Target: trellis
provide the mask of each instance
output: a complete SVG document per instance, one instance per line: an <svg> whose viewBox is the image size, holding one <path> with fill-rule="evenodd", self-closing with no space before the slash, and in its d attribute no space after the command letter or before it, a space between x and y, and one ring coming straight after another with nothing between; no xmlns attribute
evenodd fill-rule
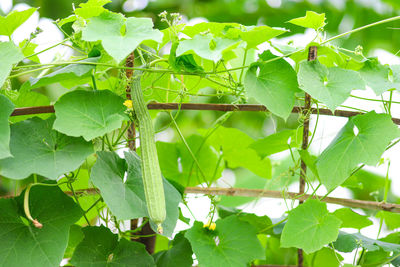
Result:
<svg viewBox="0 0 400 267"><path fill-rule="evenodd" d="M316 198L327 203L340 205L355 208L359 208L373 210L382 210L391 212L400 213L400 204L381 202L362 200L321 196L306 194L304 192L307 167L304 161L301 159L301 165L299 187L299 192L286 192L258 189L232 188L226 188L212 187L208 188L196 187L185 187L185 193L212 195L239 196L246 197L286 199L298 200L300 205L305 200L309 198ZM267 112L268 110L265 106L253 104L215 104L193 103L149 103L147 106L149 110L193 110L202 111L207 110L212 111L235 112L245 111L254 112ZM302 149L306 149L308 145L309 121L312 114L333 116L350 118L350 117L365 113L343 110L336 110L333 112L328 109L311 107L311 96L305 93L305 105L302 107L294 107L291 113L301 113L304 119L303 124L303 132ZM53 105L41 106L16 108L10 116L30 115L49 113L55 113ZM136 150L135 143L135 126L132 122L127 132L128 138L128 146L130 150ZM149 239L139 240L145 244L148 251L152 253L154 249L155 235ZM315 60L317 56L317 47L313 46L309 47L308 60L310 61ZM86 189L75 192L78 194L98 194L99 190L90 189ZM298 249L298 266L303 266L303 253L301 249ZM127 58L126 67L133 68L134 59L132 54ZM128 79L133 75L133 69L127 69L126 74ZM144 234L152 234L151 227L143 228ZM131 221L131 228L137 228L137 219ZM400 125L400 118L391 118L395 124ZM130 99L130 90L127 86L126 95L127 99ZM271 267L280 265L258 265L258 267ZM65 193L72 194L70 191Z"/></svg>

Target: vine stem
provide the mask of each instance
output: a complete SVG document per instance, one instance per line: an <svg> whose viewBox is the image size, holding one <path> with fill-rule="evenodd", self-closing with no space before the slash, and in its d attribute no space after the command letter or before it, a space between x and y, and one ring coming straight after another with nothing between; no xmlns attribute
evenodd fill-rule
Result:
<svg viewBox="0 0 400 267"><path fill-rule="evenodd" d="M376 26L382 24L392 22L398 20L400 20L400 16L396 16L394 17L393 17L379 21L354 29L343 33L330 38L320 43L321 45L327 43L345 36L350 34L355 33L368 28Z"/></svg>

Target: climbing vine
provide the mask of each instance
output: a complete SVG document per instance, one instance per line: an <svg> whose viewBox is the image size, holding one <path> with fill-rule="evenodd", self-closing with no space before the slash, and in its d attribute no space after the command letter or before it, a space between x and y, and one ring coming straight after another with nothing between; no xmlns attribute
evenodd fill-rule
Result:
<svg viewBox="0 0 400 267"><path fill-rule="evenodd" d="M39 51L35 40L40 33L39 29L17 44L12 35L38 8L15 11L0 19L0 34L9 40L0 43L0 169L2 196L0 202L0 266L66 266L252 266L274 264L306 266L365 266L400 265L400 199L390 192L390 176L381 177L367 170L364 166L390 165L390 161L382 158L383 153L396 145L400 137L399 120L392 117L393 97L400 88L400 69L398 65L383 65L377 59L364 56L361 43L354 51L335 46L334 41L366 28L395 21L400 17L390 18L328 38L324 30L326 15L309 11L302 17L289 20L290 24L313 30L314 38L304 47L295 47L292 42L281 43L279 37L292 37L287 29L267 26L246 26L236 23L205 22L185 26L179 14L164 12L158 15L166 28L154 29L151 18L126 17L103 8L109 0L90 0L78 6L71 16L53 22L66 37L60 43ZM311 149L322 115L349 117L347 121L327 147L319 154ZM247 212L246 206L263 197L284 198L287 210L279 219ZM168 141L157 141L147 132L153 124L144 124L133 94L138 87L142 91L157 134L174 133ZM189 193L204 194L210 199L210 210L205 221L197 220L196 210L191 210L188 203ZM41 62L41 54L60 46L68 46L73 52L69 58L56 57L52 62ZM273 134L253 133L245 128L261 119L276 123ZM383 112L345 105L347 99L380 102ZM375 240L362 235L360 230L371 225L378 221L379 233ZM353 192L354 199L334 198L329 195L340 186ZM153 186L149 186L146 173L159 167L163 177ZM355 95L354 90L373 90L377 98L371 99ZM325 202L345 206L330 212ZM289 186L300 181L300 191L289 192ZM235 183L223 179L229 171L235 174ZM159 199L150 199L147 191L156 192ZM185 118L187 109L199 110ZM194 128L193 120L199 120L202 127ZM287 156L278 162L276 153ZM353 262L348 262L348 252L352 252ZM197 115L212 111L207 118Z"/></svg>

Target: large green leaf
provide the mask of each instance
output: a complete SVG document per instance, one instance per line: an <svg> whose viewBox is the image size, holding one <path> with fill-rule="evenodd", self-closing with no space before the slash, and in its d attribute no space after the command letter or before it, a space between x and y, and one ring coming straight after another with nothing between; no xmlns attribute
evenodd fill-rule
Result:
<svg viewBox="0 0 400 267"><path fill-rule="evenodd" d="M365 84L358 72L351 70L335 67L328 68L317 60L315 61L304 61L300 63L298 75L298 80L300 88L311 95L314 98L320 101L333 111L349 97L351 90L361 89L365 89Z"/></svg>
<svg viewBox="0 0 400 267"><path fill-rule="evenodd" d="M189 241L185 238L183 232L177 234L174 239L172 243L172 248L165 250L159 252L153 256L155 260L157 267L191 267L193 263L192 255L193 253Z"/></svg>
<svg viewBox="0 0 400 267"><path fill-rule="evenodd" d="M11 36L13 32L27 20L37 9L35 8L31 8L21 11L19 11L15 10L9 13L6 17L0 16L0 35L2 35Z"/></svg>
<svg viewBox="0 0 400 267"><path fill-rule="evenodd" d="M185 236L188 239L197 258L200 266L209 267L241 266L245 266L251 261L255 259L264 257L263 249L257 238L256 231L251 225L238 219L235 215L216 221L216 229L213 231L204 228L202 222L195 222L192 228L188 230Z"/></svg>
<svg viewBox="0 0 400 267"><path fill-rule="evenodd" d="M386 114L378 114L373 111L363 115L358 115L349 119L348 123L343 127L336 137L317 159L316 165L321 182L326 186L329 191L343 183L350 175L352 170L357 167L359 163L364 163L368 165L373 165L377 164L386 147L392 139L400 136L400 133L397 127L392 121L390 116Z"/></svg>
<svg viewBox="0 0 400 267"><path fill-rule="evenodd" d="M89 141L121 127L122 121L128 119L125 114L126 108L123 104L124 100L120 97L108 90L92 91L75 90L64 95L56 102L54 106L56 117L54 124L54 129L70 136L81 136Z"/></svg>
<svg viewBox="0 0 400 267"><path fill-rule="evenodd" d="M300 127L296 130L284 130L280 132L273 134L261 139L257 140L248 146L253 149L262 157L263 157L283 151L288 150L290 147L293 148L299 147L301 144L303 127Z"/></svg>
<svg viewBox="0 0 400 267"><path fill-rule="evenodd" d="M194 161L186 146L182 143L176 143L156 142L160 165L162 173L166 178L176 182L184 186L194 186L206 182L214 181L220 177L224 167L224 160L218 161L219 156L215 149L213 149L210 145L206 144L202 146L204 138L198 135L193 135L186 138L187 143L191 150L196 156L198 166ZM200 165L201 172L199 169Z"/></svg>
<svg viewBox="0 0 400 267"><path fill-rule="evenodd" d="M24 56L20 49L11 42L0 42L0 58L3 60L0 60L0 88L2 87L12 68L13 64L15 64L22 60Z"/></svg>
<svg viewBox="0 0 400 267"><path fill-rule="evenodd" d="M125 220L143 217L148 217L148 214L143 186L142 175L140 164L140 159L135 152L125 152L125 160L118 157L117 153L101 151L97 152L98 158L92 169L91 178L92 182L100 189L102 197L112 212L118 219ZM168 182L163 178L167 213L167 218L162 224L165 235L170 236L174 230L179 214L178 206L181 200L181 194ZM151 222L152 228L156 230L157 226Z"/></svg>
<svg viewBox="0 0 400 267"><path fill-rule="evenodd" d="M367 85L374 91L376 95L380 95L384 92L388 90L393 88L400 89L400 81L396 81L390 80L391 70L388 65L381 65L377 59L373 58L368 60L364 62L363 68L359 70L360 75Z"/></svg>
<svg viewBox="0 0 400 267"><path fill-rule="evenodd" d="M269 111L278 116L287 119L293 108L295 100L295 94L298 90L298 86L296 73L288 62L283 59L279 59L271 62L258 62L252 64L246 73L244 82L244 86L249 97L252 97L260 103L266 106Z"/></svg>
<svg viewBox="0 0 400 267"><path fill-rule="evenodd" d="M15 198L7 199L0 199L0 234L1 238L0 247L0 266L17 266L50 267L59 266L67 246L70 226L81 217L83 212L70 197L66 196L57 186L33 186L29 194L30 211L33 218L38 220L44 226L40 229L35 227L27 220L23 211L23 195Z"/></svg>
<svg viewBox="0 0 400 267"><path fill-rule="evenodd" d="M281 247L294 247L303 249L308 254L319 250L324 246L336 240L339 233L339 228L341 224L341 221L333 215L329 214L326 204L314 199L310 199L303 204L290 211L287 222L284 227L281 237Z"/></svg>
<svg viewBox="0 0 400 267"><path fill-rule="evenodd" d="M131 17L125 19L123 15L106 11L98 16L91 18L86 26L82 31L82 39L88 41L101 41L104 48L108 54L114 58L117 62L121 62L125 58L141 43L145 40L153 40L161 43L163 34L158 30L154 30L152 20L149 18L139 18Z"/></svg>
<svg viewBox="0 0 400 267"><path fill-rule="evenodd" d="M400 245L372 239L364 236L359 233L351 234L343 232L340 232L339 236L334 244L335 249L342 252L350 252L359 247L364 248L369 251L377 251L381 249L387 252L391 252L400 253Z"/></svg>
<svg viewBox="0 0 400 267"><path fill-rule="evenodd" d="M240 41L237 39L230 39L218 37L213 37L212 33L203 35L199 34L193 37L192 39L182 40L179 43L179 45L176 51L176 56L180 56L184 54L192 51L199 56L206 59L211 60L215 62L219 61L223 57L223 52L231 48Z"/></svg>
<svg viewBox="0 0 400 267"><path fill-rule="evenodd" d="M218 151L222 150L223 157L227 163L229 168L235 169L233 168L243 167L262 177L271 178L271 164L269 159L267 158L262 159L254 150L249 147L254 141L252 138L243 132L235 128L226 128L221 126L208 138L208 142Z"/></svg>
<svg viewBox="0 0 400 267"><path fill-rule="evenodd" d="M107 228L103 226L99 227L86 227L82 229L85 236L81 243L75 249L71 262L75 267L151 267L155 267L154 260L148 253L143 244L129 241L123 238L118 242L118 235L114 234Z"/></svg>
<svg viewBox="0 0 400 267"><path fill-rule="evenodd" d="M13 157L0 160L0 174L11 179L22 179L34 173L41 175L50 179L56 179L65 173L75 170L83 163L87 156L93 153L93 148L91 143L85 141L81 138L70 137L52 130L54 117L45 120L35 117L34 118L19 122L11 126L11 132L10 149Z"/></svg>
<svg viewBox="0 0 400 267"><path fill-rule="evenodd" d="M365 227L369 226L373 224L371 220L368 219L368 216L361 215L355 212L349 208L341 208L332 213L339 219L343 222L342 223L341 228L352 228L359 229L359 230Z"/></svg>
<svg viewBox="0 0 400 267"><path fill-rule="evenodd" d="M315 12L311 11L306 11L306 15L303 17L296 18L289 21L289 23L295 24L296 25L307 28L311 28L317 30L324 27L326 25L325 20L325 13L319 14Z"/></svg>
<svg viewBox="0 0 400 267"><path fill-rule="evenodd" d="M95 67L95 65L83 64L72 64L57 70L47 75L43 76L39 78L35 78L31 77L29 81L31 89L41 87L49 84L80 79L83 77L90 76L91 72ZM92 63L97 62L99 58L89 58L81 61L81 62Z"/></svg>
<svg viewBox="0 0 400 267"><path fill-rule="evenodd" d="M9 148L10 138L10 133L9 118L14 109L14 104L3 95L0 94L0 108L1 106L0 113L0 159L12 156L10 152L10 146Z"/></svg>

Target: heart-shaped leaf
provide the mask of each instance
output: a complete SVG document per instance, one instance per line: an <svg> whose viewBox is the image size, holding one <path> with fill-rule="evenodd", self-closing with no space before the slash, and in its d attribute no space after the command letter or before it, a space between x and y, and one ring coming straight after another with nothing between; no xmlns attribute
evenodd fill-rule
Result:
<svg viewBox="0 0 400 267"><path fill-rule="evenodd" d="M56 179L63 174L77 169L89 155L93 153L93 148L91 143L87 142L81 138L70 137L57 132L52 129L54 117L45 120L36 117L16 123L11 126L11 132L10 149L13 157L7 158L0 160L0 174L11 179L23 179L34 173L41 175L50 179Z"/></svg>
<svg viewBox="0 0 400 267"><path fill-rule="evenodd" d="M54 124L54 129L70 136L81 136L88 141L112 131L121 127L122 121L128 119L125 113L126 108L123 104L124 100L122 98L108 90L91 91L75 90L64 95L56 102L54 106L56 117Z"/></svg>
<svg viewBox="0 0 400 267"><path fill-rule="evenodd" d="M0 243L0 266L17 266L50 267L59 266L68 243L70 226L81 217L83 212L75 202L61 191L57 186L33 186L30 191L29 200L30 211L33 218L38 220L43 226L41 229L35 227L26 219L23 209L24 196L7 199L0 199L0 235L3 239Z"/></svg>
<svg viewBox="0 0 400 267"><path fill-rule="evenodd" d="M11 156L9 144L10 142L10 133L9 118L15 107L13 103L7 98L3 95L0 94L0 108L1 106L0 113L0 159L4 158L9 157Z"/></svg>
<svg viewBox="0 0 400 267"><path fill-rule="evenodd" d="M98 158L92 169L91 176L92 181L100 190L105 202L113 213L118 219L125 220L148 216L141 171L140 159L135 152L125 152L125 160L120 158L116 153L104 152L97 152ZM171 235L175 227L179 214L178 206L181 200L181 195L169 182L164 179L164 188L167 212L167 217L163 224L164 234L168 236ZM152 228L156 230L157 226L151 222Z"/></svg>

